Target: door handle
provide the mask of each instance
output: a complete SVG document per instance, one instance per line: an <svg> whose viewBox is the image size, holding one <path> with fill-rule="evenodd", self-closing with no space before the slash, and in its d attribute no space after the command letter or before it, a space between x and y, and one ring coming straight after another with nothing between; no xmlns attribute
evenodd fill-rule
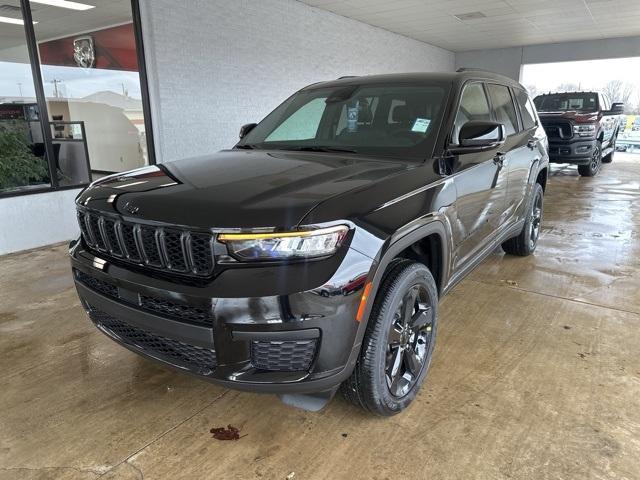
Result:
<svg viewBox="0 0 640 480"><path fill-rule="evenodd" d="M502 167L504 163L505 157L506 159L506 154L503 152L497 152L493 159L494 164L499 165L497 166Z"/></svg>
<svg viewBox="0 0 640 480"><path fill-rule="evenodd" d="M537 143L536 139L530 139L527 143L527 147L528 147L532 150L536 148Z"/></svg>

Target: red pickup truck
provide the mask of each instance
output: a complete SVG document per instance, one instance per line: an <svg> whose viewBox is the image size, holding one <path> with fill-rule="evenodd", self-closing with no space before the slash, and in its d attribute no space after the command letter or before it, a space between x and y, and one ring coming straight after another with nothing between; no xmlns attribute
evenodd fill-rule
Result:
<svg viewBox="0 0 640 480"><path fill-rule="evenodd" d="M613 159L617 137L621 126L624 103L611 103L607 95L600 92L562 92L539 95L533 100L549 140L549 156L551 162L577 164L580 175L590 177L597 174L603 163L610 163Z"/></svg>

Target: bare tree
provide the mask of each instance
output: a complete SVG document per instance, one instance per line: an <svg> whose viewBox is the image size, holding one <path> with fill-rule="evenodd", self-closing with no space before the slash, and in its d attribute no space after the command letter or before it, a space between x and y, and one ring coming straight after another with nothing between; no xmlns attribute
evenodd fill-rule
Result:
<svg viewBox="0 0 640 480"><path fill-rule="evenodd" d="M580 91L580 85L578 84L572 83L568 82L570 83L563 83L559 85L556 87L556 91L561 92L573 92Z"/></svg>
<svg viewBox="0 0 640 480"><path fill-rule="evenodd" d="M618 80L611 80L603 87L603 92L608 95L612 102L620 102L625 104L625 107L630 107L629 110L634 108L629 104L635 89L632 84Z"/></svg>
<svg viewBox="0 0 640 480"><path fill-rule="evenodd" d="M538 89L535 85L531 84L525 86L529 94L530 98L534 98L540 93Z"/></svg>

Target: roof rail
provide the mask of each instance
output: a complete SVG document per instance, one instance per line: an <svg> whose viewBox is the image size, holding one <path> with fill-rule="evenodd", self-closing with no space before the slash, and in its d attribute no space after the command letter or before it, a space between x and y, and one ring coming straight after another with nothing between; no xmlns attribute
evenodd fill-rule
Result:
<svg viewBox="0 0 640 480"><path fill-rule="evenodd" d="M355 75L345 75L347 76L342 76L338 77L338 80L343 79L352 78L356 78L359 76Z"/></svg>

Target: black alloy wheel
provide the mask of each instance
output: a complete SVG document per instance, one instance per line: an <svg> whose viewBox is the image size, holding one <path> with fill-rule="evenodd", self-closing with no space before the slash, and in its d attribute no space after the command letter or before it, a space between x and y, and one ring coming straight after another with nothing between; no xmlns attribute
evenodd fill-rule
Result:
<svg viewBox="0 0 640 480"><path fill-rule="evenodd" d="M578 171L581 176L592 177L596 175L599 171L601 167L602 163L602 149L601 142L597 141L595 144L589 164L585 165L578 165Z"/></svg>
<svg viewBox="0 0 640 480"><path fill-rule="evenodd" d="M432 309L428 302L428 292L424 286L417 284L411 287L404 296L396 311L389 331L385 370L387 386L392 394L397 397L403 397L413 388L421 374L426 362L430 344L433 338L433 324Z"/></svg>
<svg viewBox="0 0 640 480"><path fill-rule="evenodd" d="M397 259L387 270L375 297L359 357L352 375L342 384L341 390L347 400L377 415L386 416L397 414L409 406L418 393L428 371L434 349L437 327L438 293L435 281L429 269L423 264L408 259Z"/></svg>
<svg viewBox="0 0 640 480"><path fill-rule="evenodd" d="M529 244L531 252L535 249L540 233L543 209L543 196L541 190L536 190L532 208L530 213L529 230Z"/></svg>
<svg viewBox="0 0 640 480"><path fill-rule="evenodd" d="M509 239L502 243L503 250L508 254L520 256L526 256L530 255L535 251L540 234L543 214L544 196L544 191L540 183L535 183L532 187L529 199L524 226L518 235Z"/></svg>

